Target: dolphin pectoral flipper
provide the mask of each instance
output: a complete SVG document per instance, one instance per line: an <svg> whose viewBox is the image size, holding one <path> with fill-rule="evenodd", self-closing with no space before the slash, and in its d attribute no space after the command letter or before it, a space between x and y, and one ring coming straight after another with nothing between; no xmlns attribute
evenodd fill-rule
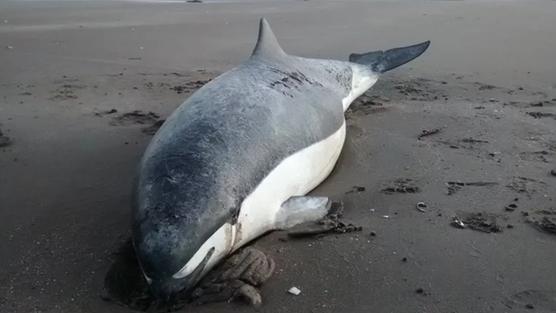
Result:
<svg viewBox="0 0 556 313"><path fill-rule="evenodd" d="M430 41L426 41L421 43L405 47L396 48L384 51L376 51L360 54L355 53L350 55L349 60L351 62L370 66L374 72L382 73L391 70L404 64L420 56L430 45Z"/></svg>
<svg viewBox="0 0 556 313"><path fill-rule="evenodd" d="M329 198L325 197L299 196L293 196L284 202L276 215L276 228L281 229L286 229L302 223L317 221L325 216L329 211L331 207L331 202Z"/></svg>

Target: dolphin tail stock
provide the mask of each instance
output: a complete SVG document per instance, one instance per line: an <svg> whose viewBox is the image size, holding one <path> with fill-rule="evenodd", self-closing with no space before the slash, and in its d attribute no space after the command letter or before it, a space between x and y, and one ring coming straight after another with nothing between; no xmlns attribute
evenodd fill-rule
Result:
<svg viewBox="0 0 556 313"><path fill-rule="evenodd" d="M379 73L383 73L398 67L420 56L430 46L430 41L426 41L421 43L409 46L390 49L385 51L376 51L360 54L353 53L349 57L349 61L351 62L370 66L373 71Z"/></svg>

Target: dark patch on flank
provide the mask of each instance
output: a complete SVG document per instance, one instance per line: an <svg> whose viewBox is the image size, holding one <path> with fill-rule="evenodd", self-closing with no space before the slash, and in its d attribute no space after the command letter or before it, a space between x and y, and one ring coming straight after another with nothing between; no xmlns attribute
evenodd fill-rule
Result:
<svg viewBox="0 0 556 313"><path fill-rule="evenodd" d="M305 84L314 85L321 87L324 86L320 82L310 79L306 75L299 71L290 71L292 72L285 71L275 68L270 68L270 71L282 75L283 77L270 83L269 87L276 90L276 87L280 87L288 89L298 89Z"/></svg>

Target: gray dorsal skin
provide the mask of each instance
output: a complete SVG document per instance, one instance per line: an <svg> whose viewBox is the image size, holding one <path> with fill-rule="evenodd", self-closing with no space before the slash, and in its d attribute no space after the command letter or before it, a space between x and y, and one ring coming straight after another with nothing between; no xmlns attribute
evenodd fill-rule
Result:
<svg viewBox="0 0 556 313"><path fill-rule="evenodd" d="M251 57L241 65L219 76L190 96L166 121L153 138L142 158L135 190L133 210L133 242L144 273L150 279L154 295L165 297L181 289L188 288L198 280L207 256L187 281L172 280L172 275L182 268L208 238L225 223L235 224L242 202L277 165L289 156L330 136L344 125L343 100L351 94L353 87L352 79L354 71L374 75L369 66L342 61L310 59L287 55L279 45L266 20L262 19L260 23L259 39Z"/></svg>

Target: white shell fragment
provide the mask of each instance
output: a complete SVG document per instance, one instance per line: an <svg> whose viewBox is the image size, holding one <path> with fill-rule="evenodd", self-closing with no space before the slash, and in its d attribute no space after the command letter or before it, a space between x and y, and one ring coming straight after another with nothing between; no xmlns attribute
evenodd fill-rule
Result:
<svg viewBox="0 0 556 313"><path fill-rule="evenodd" d="M291 287L288 291L288 293L292 294L293 295L298 296L301 292L302 291L298 288L294 286L295 287Z"/></svg>
<svg viewBox="0 0 556 313"><path fill-rule="evenodd" d="M418 202L416 205L416 209L421 212L425 213L426 211L427 205L423 202Z"/></svg>
<svg viewBox="0 0 556 313"><path fill-rule="evenodd" d="M455 227L459 228L463 228L462 229L466 227L465 223L458 217L456 216L457 217L453 217L452 221L452 225Z"/></svg>

